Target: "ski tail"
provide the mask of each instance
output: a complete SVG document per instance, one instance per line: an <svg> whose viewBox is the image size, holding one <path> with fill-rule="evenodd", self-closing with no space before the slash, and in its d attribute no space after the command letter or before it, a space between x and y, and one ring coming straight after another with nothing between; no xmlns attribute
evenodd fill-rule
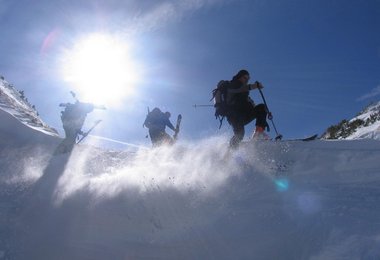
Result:
<svg viewBox="0 0 380 260"><path fill-rule="evenodd" d="M307 138L301 139L303 141L310 141L318 139L317 136L318 138L318 134L316 134Z"/></svg>
<svg viewBox="0 0 380 260"><path fill-rule="evenodd" d="M180 126L182 118L182 116L180 113L177 118L176 127L176 129L173 137L174 141L177 141L179 132L180 130Z"/></svg>

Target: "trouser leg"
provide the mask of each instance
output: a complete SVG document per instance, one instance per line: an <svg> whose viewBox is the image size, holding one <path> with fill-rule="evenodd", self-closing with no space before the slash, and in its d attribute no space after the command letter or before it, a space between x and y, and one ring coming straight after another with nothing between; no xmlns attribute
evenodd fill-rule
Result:
<svg viewBox="0 0 380 260"><path fill-rule="evenodd" d="M265 129L267 126L268 125L266 120L267 116L267 112L264 104L260 104L256 106L255 106L253 110L253 115L255 119L256 117L256 126L257 126L261 127Z"/></svg>
<svg viewBox="0 0 380 260"><path fill-rule="evenodd" d="M160 131L149 131L150 136L152 143L154 147L159 146L163 144L173 144L173 140L166 132Z"/></svg>
<svg viewBox="0 0 380 260"><path fill-rule="evenodd" d="M244 126L239 120L229 119L229 123L232 125L233 129L234 135L230 140L230 147L232 148L236 148L243 139L245 134L245 131Z"/></svg>
<svg viewBox="0 0 380 260"><path fill-rule="evenodd" d="M160 132L159 131L149 130L149 135L153 146L157 146L159 141L159 136Z"/></svg>

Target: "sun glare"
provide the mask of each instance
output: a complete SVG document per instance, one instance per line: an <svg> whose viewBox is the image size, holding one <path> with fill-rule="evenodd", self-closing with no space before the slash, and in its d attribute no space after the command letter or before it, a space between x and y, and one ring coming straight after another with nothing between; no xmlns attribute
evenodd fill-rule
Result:
<svg viewBox="0 0 380 260"><path fill-rule="evenodd" d="M81 100L98 104L113 105L117 105L124 98L132 94L134 89L134 84L138 80L136 65L130 56L130 46L116 37L104 34L93 34L85 37L77 42L72 49L68 50L65 54L63 65L63 77L80 96Z"/></svg>

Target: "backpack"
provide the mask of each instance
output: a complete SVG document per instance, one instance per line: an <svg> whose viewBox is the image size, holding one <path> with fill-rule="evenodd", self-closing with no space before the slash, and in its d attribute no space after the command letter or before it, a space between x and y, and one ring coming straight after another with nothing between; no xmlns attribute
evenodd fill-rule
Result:
<svg viewBox="0 0 380 260"><path fill-rule="evenodd" d="M160 109L156 107L151 111L148 114L143 125L144 126L148 128L148 129L152 127L156 124L157 120L160 120L162 118L163 114L163 113Z"/></svg>
<svg viewBox="0 0 380 260"><path fill-rule="evenodd" d="M75 113L74 106L75 105L68 103L64 103L66 104L61 104L59 105L64 107L66 108L62 111L61 112L61 118L63 122L66 122L73 119Z"/></svg>
<svg viewBox="0 0 380 260"><path fill-rule="evenodd" d="M223 120L228 114L230 110L229 104L227 102L227 91L230 85L230 81L225 80L221 80L217 85L217 89L216 87L212 92L212 97L209 101L214 100L215 114L216 119L219 119L220 123L219 129L221 128Z"/></svg>

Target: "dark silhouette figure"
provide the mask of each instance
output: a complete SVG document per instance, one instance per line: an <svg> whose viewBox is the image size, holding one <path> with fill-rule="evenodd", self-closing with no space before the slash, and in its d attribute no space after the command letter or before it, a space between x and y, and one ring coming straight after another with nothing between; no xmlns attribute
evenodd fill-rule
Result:
<svg viewBox="0 0 380 260"><path fill-rule="evenodd" d="M147 116L145 120L144 125L145 126L149 129L149 135L151 139L154 148L163 144L168 144L170 145L174 143L174 139L165 132L166 125L168 127L175 132L177 132L176 128L173 125L170 121L170 116L171 116L170 112L166 112L164 113L158 108L154 108Z"/></svg>
<svg viewBox="0 0 380 260"><path fill-rule="evenodd" d="M93 104L76 101L74 104L66 103L60 104L61 107L65 107L64 111L61 112L61 118L63 126L65 133L65 138L57 148L56 153L65 153L71 151L76 142L76 140L79 135L83 135L82 128L88 113L91 113L95 108Z"/></svg>
<svg viewBox="0 0 380 260"><path fill-rule="evenodd" d="M260 89L264 87L260 82L256 82L253 84L248 84L250 77L249 72L245 70L240 70L232 79L229 84L227 90L227 100L228 108L227 119L229 123L233 128L234 135L230 141L230 147L234 148L238 146L245 134L245 126L256 119L256 129L253 138L268 138L264 131L268 125L266 119L268 113L264 104L255 105L254 101L249 97L249 90Z"/></svg>

